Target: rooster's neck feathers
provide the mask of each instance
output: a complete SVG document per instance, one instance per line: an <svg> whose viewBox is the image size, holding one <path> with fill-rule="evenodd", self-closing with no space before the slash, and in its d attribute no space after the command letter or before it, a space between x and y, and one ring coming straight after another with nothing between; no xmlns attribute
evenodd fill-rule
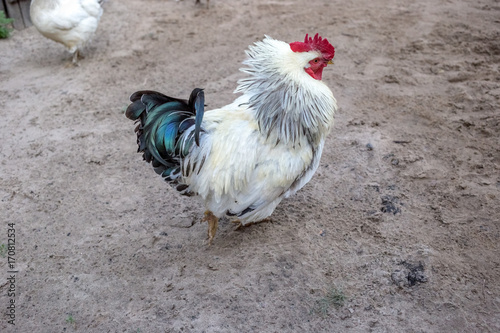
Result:
<svg viewBox="0 0 500 333"><path fill-rule="evenodd" d="M248 68L242 68L241 71L251 76L240 80L235 91L243 93L248 101L248 107L252 109L259 125L260 130L268 139L293 145L301 142L305 137L310 144L317 144L328 132L333 122L333 118L336 107L336 102L330 89L323 83L310 77L304 70L309 61L320 55L317 51L303 52L298 53L292 51L289 44L271 38L267 36L263 41L257 42L246 51L248 57L243 63Z"/></svg>

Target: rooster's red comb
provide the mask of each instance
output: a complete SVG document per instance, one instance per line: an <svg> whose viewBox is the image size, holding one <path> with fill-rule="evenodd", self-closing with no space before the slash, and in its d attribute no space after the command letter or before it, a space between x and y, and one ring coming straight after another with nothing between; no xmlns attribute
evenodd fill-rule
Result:
<svg viewBox="0 0 500 333"><path fill-rule="evenodd" d="M316 50L321 52L323 57L328 60L333 59L335 52L334 47L330 44L326 38L324 39L317 34L313 37L315 38L309 37L307 33L303 42L296 42L290 43L290 47L293 52L307 52L312 50Z"/></svg>

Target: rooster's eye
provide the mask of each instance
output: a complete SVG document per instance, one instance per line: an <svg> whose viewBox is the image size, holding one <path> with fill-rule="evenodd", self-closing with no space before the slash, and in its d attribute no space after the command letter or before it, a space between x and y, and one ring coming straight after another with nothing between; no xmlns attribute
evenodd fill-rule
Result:
<svg viewBox="0 0 500 333"><path fill-rule="evenodd" d="M314 63L318 63L318 59L316 59L315 58Z"/></svg>

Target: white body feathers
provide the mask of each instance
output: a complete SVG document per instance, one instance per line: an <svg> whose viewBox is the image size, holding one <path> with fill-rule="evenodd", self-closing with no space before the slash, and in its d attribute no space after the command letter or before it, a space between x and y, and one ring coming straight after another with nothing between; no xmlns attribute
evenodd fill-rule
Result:
<svg viewBox="0 0 500 333"><path fill-rule="evenodd" d="M205 112L200 146L193 145L189 154L181 161L182 174L189 175L180 181L190 186L188 191L196 193L204 199L207 209L219 218L227 214L238 219L244 224L261 220L271 215L282 199L296 192L310 180L318 167L326 136L333 124L336 101L331 91L322 81L314 79L304 71L309 61L318 56L317 51L294 53L288 44L266 36L263 41L255 43L247 52L248 58L243 62L248 67L241 70L251 76L239 81L239 87L234 91L244 93L232 103L222 108ZM190 131L185 131L184 136L188 136Z"/></svg>
<svg viewBox="0 0 500 333"><path fill-rule="evenodd" d="M98 0L32 0L30 10L31 19L34 25L41 34L48 38L65 45L69 51L74 54L84 46L91 38L94 34L98 26L99 21L103 11Z"/></svg>

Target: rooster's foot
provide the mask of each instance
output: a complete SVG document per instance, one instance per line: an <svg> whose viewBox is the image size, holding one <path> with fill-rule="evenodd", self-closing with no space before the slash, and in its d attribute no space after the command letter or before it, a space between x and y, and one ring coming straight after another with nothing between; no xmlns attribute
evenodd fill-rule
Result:
<svg viewBox="0 0 500 333"><path fill-rule="evenodd" d="M208 242L210 246L215 235L217 230L219 217L218 219L212 212L207 210L204 214L204 219L203 217L202 222L208 222Z"/></svg>
<svg viewBox="0 0 500 333"><path fill-rule="evenodd" d="M237 224L235 230L239 230L253 225L263 223L271 222L273 221L269 218L265 218L265 219L259 221L246 223L246 224L241 223L241 221L239 220L234 220L231 222Z"/></svg>
<svg viewBox="0 0 500 333"><path fill-rule="evenodd" d="M80 50L76 50L73 54L72 61L71 65L78 67L79 65L78 60L84 58L79 51Z"/></svg>
<svg viewBox="0 0 500 333"><path fill-rule="evenodd" d="M209 9L209 0L206 1L207 5L206 3L206 8ZM201 3L200 0L196 0L195 4L200 4Z"/></svg>

